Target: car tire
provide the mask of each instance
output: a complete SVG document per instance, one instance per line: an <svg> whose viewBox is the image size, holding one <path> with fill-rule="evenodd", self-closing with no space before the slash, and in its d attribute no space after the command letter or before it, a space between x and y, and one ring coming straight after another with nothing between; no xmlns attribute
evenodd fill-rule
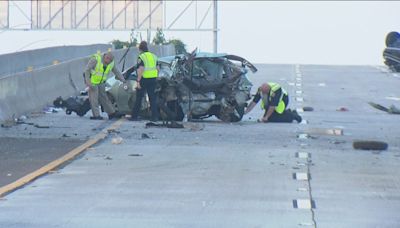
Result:
<svg viewBox="0 0 400 228"><path fill-rule="evenodd" d="M385 43L387 47L391 47L399 38L400 40L400 33L393 31L391 32L389 32L386 37Z"/></svg>
<svg viewBox="0 0 400 228"><path fill-rule="evenodd" d="M380 141L359 140L354 140L356 141L353 141L353 147L354 149L365 150L387 150L388 148L388 144L384 142Z"/></svg>
<svg viewBox="0 0 400 228"><path fill-rule="evenodd" d="M245 107L243 106L236 106L235 108L238 113L239 113L240 117L237 116L233 114L230 114L230 122L238 122L242 120L245 110Z"/></svg>

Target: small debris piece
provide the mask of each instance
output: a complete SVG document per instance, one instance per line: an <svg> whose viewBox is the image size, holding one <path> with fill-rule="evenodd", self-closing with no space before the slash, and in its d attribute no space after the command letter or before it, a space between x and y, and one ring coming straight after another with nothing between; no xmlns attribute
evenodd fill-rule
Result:
<svg viewBox="0 0 400 228"><path fill-rule="evenodd" d="M10 173L8 173L7 176L10 177L13 175Z"/></svg>
<svg viewBox="0 0 400 228"><path fill-rule="evenodd" d="M305 106L307 107L303 107L303 111L308 111L309 112L314 111L313 107L311 107Z"/></svg>
<svg viewBox="0 0 400 228"><path fill-rule="evenodd" d="M388 148L388 144L385 142L380 141L362 140L356 140L354 141L353 142L353 147L354 149L367 150L387 150Z"/></svg>
<svg viewBox="0 0 400 228"><path fill-rule="evenodd" d="M340 108L335 111L339 111L344 112L350 111L348 109L344 107L340 107Z"/></svg>
<svg viewBox="0 0 400 228"><path fill-rule="evenodd" d="M130 154L127 156L139 157L140 156L144 156L141 154Z"/></svg>
<svg viewBox="0 0 400 228"><path fill-rule="evenodd" d="M107 131L109 134L112 133L116 133L117 134L121 132L115 129L107 129Z"/></svg>
<svg viewBox="0 0 400 228"><path fill-rule="evenodd" d="M111 142L113 143L111 144L121 144L123 140L123 138L119 136L117 137L112 138Z"/></svg>
<svg viewBox="0 0 400 228"><path fill-rule="evenodd" d="M64 133L62 136L63 137L71 137L69 136L68 135Z"/></svg>
<svg viewBox="0 0 400 228"><path fill-rule="evenodd" d="M151 138L148 134L144 133L142 133L141 138L142 139L150 139Z"/></svg>
<svg viewBox="0 0 400 228"><path fill-rule="evenodd" d="M34 127L39 128L51 128L48 126L35 124Z"/></svg>
<svg viewBox="0 0 400 228"><path fill-rule="evenodd" d="M108 156L103 159L107 160L112 160L112 158Z"/></svg>
<svg viewBox="0 0 400 228"><path fill-rule="evenodd" d="M192 131L200 131L204 129L204 125L192 123L185 123L183 124L184 128L189 129Z"/></svg>

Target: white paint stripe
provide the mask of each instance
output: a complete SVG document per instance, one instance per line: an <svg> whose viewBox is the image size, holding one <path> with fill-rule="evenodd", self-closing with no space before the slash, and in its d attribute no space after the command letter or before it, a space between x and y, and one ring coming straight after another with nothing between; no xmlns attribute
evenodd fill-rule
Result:
<svg viewBox="0 0 400 228"><path fill-rule="evenodd" d="M296 83L297 88L298 87L301 87L303 85L300 83Z"/></svg>
<svg viewBox="0 0 400 228"><path fill-rule="evenodd" d="M384 98L390 100L400 101L400 97L389 96L387 97Z"/></svg>
<svg viewBox="0 0 400 228"><path fill-rule="evenodd" d="M295 208L302 209L311 209L313 208L312 201L309 199L296 199L294 203L297 207Z"/></svg>
<svg viewBox="0 0 400 228"><path fill-rule="evenodd" d="M289 82L288 85L293 86L295 85L295 83Z"/></svg>
<svg viewBox="0 0 400 228"><path fill-rule="evenodd" d="M302 108L296 108L296 111L299 113L303 113L304 111L304 109Z"/></svg>
<svg viewBox="0 0 400 228"><path fill-rule="evenodd" d="M300 90L296 90L296 94L302 94L302 91Z"/></svg>
<svg viewBox="0 0 400 228"><path fill-rule="evenodd" d="M298 136L299 139L308 139L309 137L309 135L304 133L300 134Z"/></svg>
<svg viewBox="0 0 400 228"><path fill-rule="evenodd" d="M299 226L314 226L314 223L304 222L300 223L299 222Z"/></svg>
<svg viewBox="0 0 400 228"><path fill-rule="evenodd" d="M307 173L295 173L294 176L295 179L298 180L308 180L309 178L309 174Z"/></svg>
<svg viewBox="0 0 400 228"><path fill-rule="evenodd" d="M300 145L301 147L305 147L309 145L306 143L301 143Z"/></svg>
<svg viewBox="0 0 400 228"><path fill-rule="evenodd" d="M301 97L296 97L295 100L299 102L303 102L305 100Z"/></svg>
<svg viewBox="0 0 400 228"><path fill-rule="evenodd" d="M305 152L300 152L298 153L297 154L298 158L309 158L310 156L310 154Z"/></svg>
<svg viewBox="0 0 400 228"><path fill-rule="evenodd" d="M298 188L297 191L304 192L308 191L308 189L306 188Z"/></svg>
<svg viewBox="0 0 400 228"><path fill-rule="evenodd" d="M324 83L319 83L318 86L325 87L327 85Z"/></svg>

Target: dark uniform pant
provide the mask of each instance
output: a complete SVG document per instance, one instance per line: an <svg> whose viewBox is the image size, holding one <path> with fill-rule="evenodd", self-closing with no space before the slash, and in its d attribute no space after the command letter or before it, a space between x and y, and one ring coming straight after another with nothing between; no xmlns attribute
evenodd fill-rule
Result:
<svg viewBox="0 0 400 228"><path fill-rule="evenodd" d="M282 99L285 104L285 109L283 113L277 113L276 110L274 111L270 117L269 116L268 122L284 122L289 123L293 122L294 118L294 115L290 110L286 109L289 103L289 99L287 95L284 95ZM265 112L264 114L265 116L270 105L266 105L265 108Z"/></svg>
<svg viewBox="0 0 400 228"><path fill-rule="evenodd" d="M156 78L142 78L140 82L141 88L141 89L136 91L136 99L135 104L133 108L132 114L132 118L137 118L139 114L141 107L141 103L145 94L146 93L147 93L150 101L150 105L152 114L151 119L154 120L158 120L159 115L158 114L158 108L157 97L155 91L157 83Z"/></svg>

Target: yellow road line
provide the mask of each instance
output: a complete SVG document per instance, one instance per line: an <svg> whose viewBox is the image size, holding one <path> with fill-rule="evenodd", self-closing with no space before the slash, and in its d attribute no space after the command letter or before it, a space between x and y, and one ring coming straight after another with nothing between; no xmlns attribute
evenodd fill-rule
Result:
<svg viewBox="0 0 400 228"><path fill-rule="evenodd" d="M125 119L120 119L111 125L109 128L105 129L96 135L91 139L90 139L83 144L72 150L63 156L36 170L29 174L28 174L12 183L9 184L0 188L0 197L16 189L21 187L26 184L43 175L47 173L75 157L80 154L91 146L97 143L108 135L108 131L115 130L120 127L124 120Z"/></svg>

